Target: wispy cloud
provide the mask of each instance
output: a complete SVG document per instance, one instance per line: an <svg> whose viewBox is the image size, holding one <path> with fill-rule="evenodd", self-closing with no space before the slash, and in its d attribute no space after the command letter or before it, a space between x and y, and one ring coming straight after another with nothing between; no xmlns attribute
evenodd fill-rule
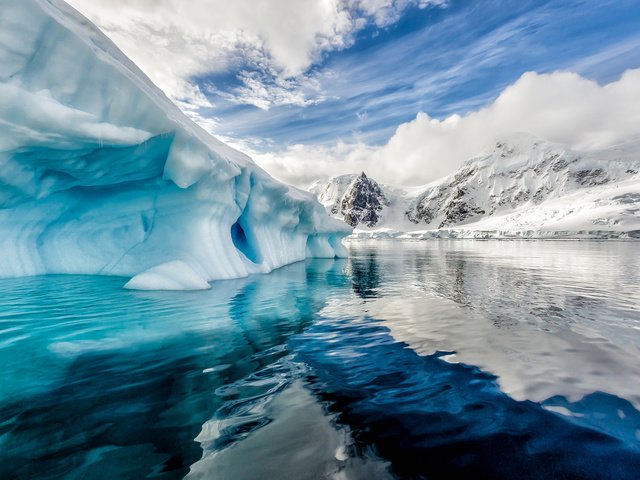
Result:
<svg viewBox="0 0 640 480"><path fill-rule="evenodd" d="M590 76L602 77L609 79L613 75L611 72L626 68L630 65L636 66L640 66L640 35L636 35L629 38L626 38L621 41L605 45L594 53L578 59L566 68L569 70Z"/></svg>

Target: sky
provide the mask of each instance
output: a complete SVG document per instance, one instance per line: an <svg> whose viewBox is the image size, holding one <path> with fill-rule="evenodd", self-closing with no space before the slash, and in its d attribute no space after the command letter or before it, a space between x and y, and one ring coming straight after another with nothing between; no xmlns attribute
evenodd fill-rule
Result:
<svg viewBox="0 0 640 480"><path fill-rule="evenodd" d="M89 0L67 0L100 27L183 110L212 134L249 154L276 178L302 187L329 176L363 170L381 182L417 186L453 172L463 161L482 152L503 135L522 131L581 150L603 148L640 136L640 2L634 0Z"/></svg>

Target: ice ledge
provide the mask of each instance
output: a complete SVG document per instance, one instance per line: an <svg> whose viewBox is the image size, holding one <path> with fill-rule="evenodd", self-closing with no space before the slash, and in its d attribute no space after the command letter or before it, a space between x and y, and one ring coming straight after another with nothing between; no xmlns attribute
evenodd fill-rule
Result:
<svg viewBox="0 0 640 480"><path fill-rule="evenodd" d="M211 288L209 283L184 262L180 261L173 261L159 265L139 274L135 276L126 283L124 288L138 290L205 290Z"/></svg>

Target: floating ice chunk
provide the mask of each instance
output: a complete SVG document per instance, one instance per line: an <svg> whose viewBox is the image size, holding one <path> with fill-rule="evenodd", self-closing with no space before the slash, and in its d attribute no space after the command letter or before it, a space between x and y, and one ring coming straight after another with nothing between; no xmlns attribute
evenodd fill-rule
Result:
<svg viewBox="0 0 640 480"><path fill-rule="evenodd" d="M171 261L154 267L133 277L124 287L128 289L141 290L203 290L211 288L210 284L190 267L188 264L182 261Z"/></svg>

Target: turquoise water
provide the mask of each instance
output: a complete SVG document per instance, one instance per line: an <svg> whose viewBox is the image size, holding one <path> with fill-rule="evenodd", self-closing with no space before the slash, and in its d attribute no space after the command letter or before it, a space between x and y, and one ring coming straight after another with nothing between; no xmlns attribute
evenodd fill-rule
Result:
<svg viewBox="0 0 640 480"><path fill-rule="evenodd" d="M456 478L638 478L640 458L640 244L620 242L492 242L468 241L398 242L350 243L350 259L312 260L292 265L266 275L215 283L209 292L137 292L121 289L126 280L117 277L55 276L0 280L0 478Z"/></svg>

